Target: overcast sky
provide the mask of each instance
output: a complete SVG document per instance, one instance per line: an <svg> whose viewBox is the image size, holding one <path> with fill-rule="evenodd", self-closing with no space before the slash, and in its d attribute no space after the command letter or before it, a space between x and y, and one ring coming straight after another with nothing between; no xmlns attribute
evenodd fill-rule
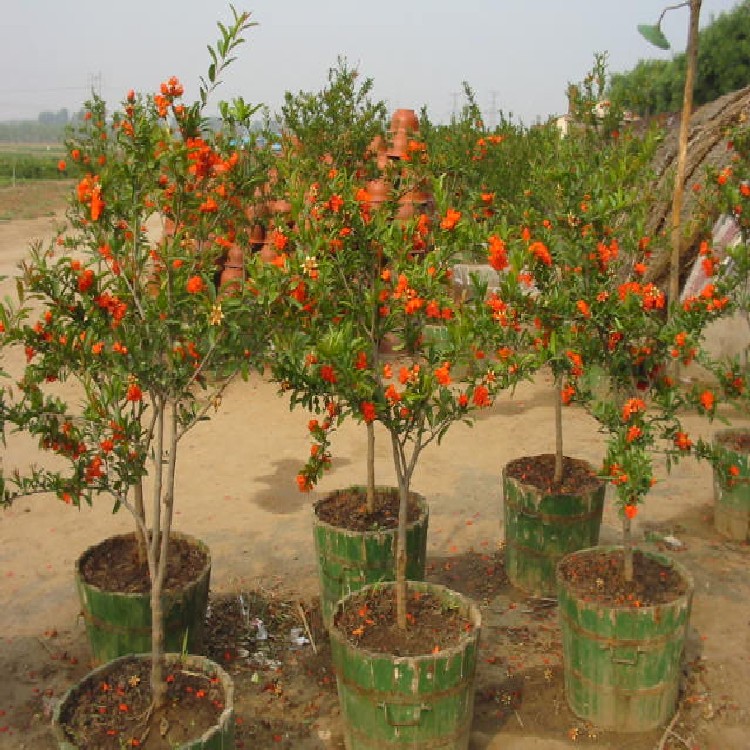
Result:
<svg viewBox="0 0 750 750"><path fill-rule="evenodd" d="M318 91L325 85L327 72L341 55L364 76L374 78L376 98L385 100L390 109L427 107L433 121L445 121L461 103L462 80L470 83L489 124L495 124L498 110L527 125L566 110L566 84L581 81L592 66L595 52L608 52L609 73L628 71L642 58L669 58L686 47L689 8L668 11L662 26L675 52L662 52L649 45L635 30L638 23L655 23L662 9L677 0L433 0L257 0L247 3L237 0L235 8L250 11L259 25L248 32L247 41L217 94L219 99L241 94L249 102L266 104L273 114L279 110L285 91ZM94 87L109 101L119 101L129 88L150 92L172 74L181 78L190 97L196 95L196 82L208 65L206 46L217 39L216 20L229 21L229 3L201 0L3 0L0 52L0 120L34 118L41 110L78 109ZM738 5L740 0L702 0L701 25Z"/></svg>

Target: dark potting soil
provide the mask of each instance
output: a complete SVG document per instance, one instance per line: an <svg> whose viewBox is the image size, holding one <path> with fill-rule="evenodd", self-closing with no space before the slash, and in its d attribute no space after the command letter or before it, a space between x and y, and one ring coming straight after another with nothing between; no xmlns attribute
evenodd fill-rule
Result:
<svg viewBox="0 0 750 750"><path fill-rule="evenodd" d="M686 580L670 565L664 565L657 560L636 550L633 555L633 582L624 581L624 559L622 550L612 551L598 551L564 558L560 565L560 571L574 593L582 600L600 602L607 606L621 606L644 607L669 603L685 593L688 587Z"/></svg>
<svg viewBox="0 0 750 750"><path fill-rule="evenodd" d="M396 607L395 588L369 590L366 595L351 597L347 606L336 619L336 625L352 643L370 651L398 656L418 656L438 652L458 645L464 635L474 627L472 622L453 608L447 607L433 594L410 590L407 596L407 627L404 631L398 627L396 619Z"/></svg>
<svg viewBox="0 0 750 750"><path fill-rule="evenodd" d="M716 441L725 448L734 452L744 454L750 453L750 432L741 430L727 432L723 435L717 436Z"/></svg>
<svg viewBox="0 0 750 750"><path fill-rule="evenodd" d="M594 490L603 482L592 470L589 464L582 460L569 457L563 457L563 475L562 482L554 483L555 456L551 454L541 454L521 457L508 463L505 470L508 475L518 481L532 486L545 493L558 495L563 494L573 495L586 493Z"/></svg>
<svg viewBox="0 0 750 750"><path fill-rule="evenodd" d="M331 493L318 502L315 507L317 517L330 525L352 531L370 531L380 529L392 529L398 527L399 495L396 489L375 488L375 510L372 514L367 511L365 488L352 487ZM420 509L417 499L410 496L407 507L407 522L411 523L419 519Z"/></svg>
<svg viewBox="0 0 750 750"><path fill-rule="evenodd" d="M179 665L173 664L165 671L168 693L166 708L149 713L151 702L150 677L150 660L127 659L112 665L104 680L101 674L82 683L68 705L69 710L61 715L61 723L73 744L81 750L119 750L136 747L146 750L170 750L176 746L198 738L217 722L224 708L224 693L220 680L190 670L182 671Z"/></svg>
<svg viewBox="0 0 750 750"><path fill-rule="evenodd" d="M151 586L147 564L139 564L137 557L137 547L134 533L107 539L92 549L81 562L81 573L85 581L106 591L125 593L147 593ZM164 591L178 589L196 580L199 573L207 563L207 557L205 552L187 539L180 537L173 537L170 542Z"/></svg>

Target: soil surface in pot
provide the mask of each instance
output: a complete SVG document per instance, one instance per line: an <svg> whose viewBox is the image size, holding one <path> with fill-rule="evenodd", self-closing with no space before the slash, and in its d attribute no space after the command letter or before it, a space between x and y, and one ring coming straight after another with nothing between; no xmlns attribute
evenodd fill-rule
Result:
<svg viewBox="0 0 750 750"><path fill-rule="evenodd" d="M81 573L86 582L103 590L122 593L145 593L150 591L151 584L147 564L138 562L135 534L113 537L104 541L89 552L81 565ZM207 560L205 552L187 539L175 536L170 542L168 563L164 587L165 591L176 590L195 581L198 573L205 567Z"/></svg>
<svg viewBox="0 0 750 750"><path fill-rule="evenodd" d="M624 581L624 560L622 551L613 551L603 551L571 556L562 560L560 564L560 571L574 593L583 600L600 602L604 605L642 607L664 604L675 600L687 591L687 582L673 567L662 564L657 560L636 550L633 556L633 582Z"/></svg>
<svg viewBox="0 0 750 750"><path fill-rule="evenodd" d="M100 672L95 679L87 680L78 688L73 699L69 703L69 711L60 717L71 742L82 750L120 750L124 747L138 747L144 750L167 750L201 737L204 732L217 723L223 710L224 693L220 680L189 670L184 671L176 664L171 665L164 671L168 687L167 706L161 710L151 713L150 660L127 659L112 665L104 681Z"/></svg>
<svg viewBox="0 0 750 750"><path fill-rule="evenodd" d="M375 511L368 514L365 491L359 492L356 487L332 493L317 503L315 510L319 519L333 526L353 531L369 531L396 528L398 523L399 503L398 491L375 489ZM417 520L420 514L419 504L410 496L407 509L407 522L411 523Z"/></svg>
<svg viewBox="0 0 750 750"><path fill-rule="evenodd" d="M554 482L555 455L551 454L543 454L532 456L524 456L509 462L506 466L506 474L518 481L536 488L542 492L549 494L560 494L575 495L593 491L601 484L601 480L593 473L589 464L582 460L569 457L563 457L563 479L558 484Z"/></svg>
<svg viewBox="0 0 750 750"><path fill-rule="evenodd" d="M750 453L750 432L740 431L733 431L726 434L716 437L716 442L729 450L739 453L746 454Z"/></svg>
<svg viewBox="0 0 750 750"><path fill-rule="evenodd" d="M353 597L335 620L337 628L345 633L349 641L360 647L370 651L398 656L416 656L439 652L458 645L464 635L473 628L473 623L453 608L445 606L440 599L432 594L419 591L409 591L407 597L407 629L401 630L396 623L396 604L395 589L367 591L363 596Z"/></svg>

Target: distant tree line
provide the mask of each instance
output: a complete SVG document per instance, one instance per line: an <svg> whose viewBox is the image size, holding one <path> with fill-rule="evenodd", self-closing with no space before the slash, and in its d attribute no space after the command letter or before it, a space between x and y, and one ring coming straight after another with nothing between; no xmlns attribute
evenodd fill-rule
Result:
<svg viewBox="0 0 750 750"><path fill-rule="evenodd" d="M9 143L62 143L65 139L67 127L78 121L82 116L82 111L71 115L67 108L63 108L57 111L46 110L39 113L36 120L12 120L0 122L0 142Z"/></svg>
<svg viewBox="0 0 750 750"><path fill-rule="evenodd" d="M700 32L697 72L694 94L694 106L698 107L721 96L750 84L750 0L743 0L731 11L722 13ZM686 64L685 52L676 55L670 60L642 60L629 72L612 75L607 96L618 106L642 116L649 116L680 111L682 104Z"/></svg>

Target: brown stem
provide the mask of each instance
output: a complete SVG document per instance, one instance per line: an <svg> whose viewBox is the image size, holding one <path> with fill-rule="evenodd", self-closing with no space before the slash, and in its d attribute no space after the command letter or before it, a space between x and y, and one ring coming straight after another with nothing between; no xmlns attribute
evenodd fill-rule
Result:
<svg viewBox="0 0 750 750"><path fill-rule="evenodd" d="M134 488L134 511L141 523L136 523L135 536L136 534L137 564L141 567L147 563L147 540L145 530L145 509L143 497L143 480L139 479Z"/></svg>
<svg viewBox="0 0 750 750"><path fill-rule="evenodd" d="M375 470L374 463L375 441L374 424L369 422L366 426L367 432L367 479L366 496L367 510L369 514L375 513Z"/></svg>
<svg viewBox="0 0 750 750"><path fill-rule="evenodd" d="M629 583L633 581L633 543L631 523L631 519L625 516L623 520L624 562L624 580Z"/></svg>
<svg viewBox="0 0 750 750"><path fill-rule="evenodd" d="M563 441L562 418L562 398L563 376L560 374L555 377L555 406L554 410L555 418L555 456L554 483L557 485L561 483L563 478Z"/></svg>
<svg viewBox="0 0 750 750"><path fill-rule="evenodd" d="M406 548L408 498L409 491L407 477L405 476L403 455L397 434L391 433L392 446L399 490L399 510L396 545L396 596L397 624L400 629L405 630L407 625L407 617L406 604L407 598L406 565L407 559Z"/></svg>
<svg viewBox="0 0 750 750"><path fill-rule="evenodd" d="M164 636L162 602L162 593L166 576L173 512L174 490L176 471L176 455L178 424L176 406L173 402L170 406L169 433L169 454L164 495L154 499L160 507L161 537L158 541L152 540L155 546L159 543L159 554L155 574L152 578L151 600L152 618L152 646L151 683L153 707L158 710L165 705L167 692L164 677Z"/></svg>

